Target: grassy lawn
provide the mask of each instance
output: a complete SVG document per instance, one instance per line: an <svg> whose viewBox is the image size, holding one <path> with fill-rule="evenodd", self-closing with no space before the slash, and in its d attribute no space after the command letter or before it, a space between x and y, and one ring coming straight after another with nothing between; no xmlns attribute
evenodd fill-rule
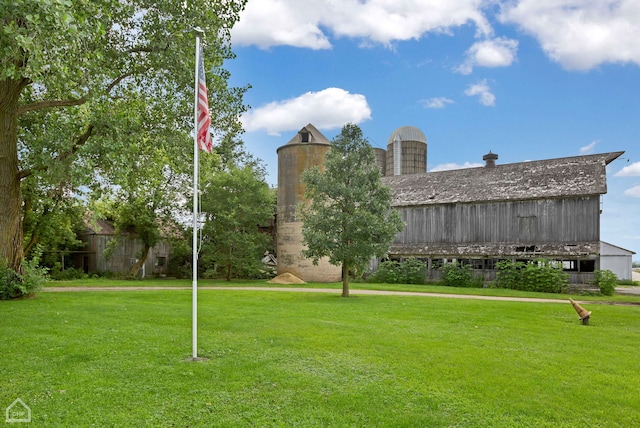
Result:
<svg viewBox="0 0 640 428"><path fill-rule="evenodd" d="M581 325L571 305L388 296L363 296L345 299L330 294L205 290L199 292L199 353L210 360L203 362L184 361L191 353L191 293L187 290L162 290L158 291L41 293L34 299L0 302L0 350L0 411L19 397L32 409L32 426L174 426L178 427L249 426L563 427L590 426L625 427L640 426L640 306L589 305L593 313L590 326Z"/></svg>

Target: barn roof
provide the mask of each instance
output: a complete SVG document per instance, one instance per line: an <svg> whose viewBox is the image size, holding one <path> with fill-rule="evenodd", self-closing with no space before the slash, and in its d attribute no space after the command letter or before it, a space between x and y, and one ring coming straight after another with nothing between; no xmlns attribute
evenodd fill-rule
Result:
<svg viewBox="0 0 640 428"><path fill-rule="evenodd" d="M408 206L450 203L464 203L498 201L519 200L598 195L606 193L606 166L625 152L607 153L497 165L491 169L483 167L433 172L422 174L387 176L382 178L384 183L390 186L393 197L392 206Z"/></svg>
<svg viewBox="0 0 640 428"><path fill-rule="evenodd" d="M93 218L93 215L94 214L88 213L85 218L84 222L86 229L86 233L93 235L93 234L100 235L107 235L111 236L116 234L115 229L112 222L104 219ZM92 217L88 217L90 214Z"/></svg>

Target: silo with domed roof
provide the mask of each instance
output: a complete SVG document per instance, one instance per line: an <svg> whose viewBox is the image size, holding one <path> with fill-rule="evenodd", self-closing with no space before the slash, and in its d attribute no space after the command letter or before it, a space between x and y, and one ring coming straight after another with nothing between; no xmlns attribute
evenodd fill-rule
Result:
<svg viewBox="0 0 640 428"><path fill-rule="evenodd" d="M427 168L427 140L425 134L418 128L411 126L403 126L393 131L388 140L386 156L386 176L425 173Z"/></svg>

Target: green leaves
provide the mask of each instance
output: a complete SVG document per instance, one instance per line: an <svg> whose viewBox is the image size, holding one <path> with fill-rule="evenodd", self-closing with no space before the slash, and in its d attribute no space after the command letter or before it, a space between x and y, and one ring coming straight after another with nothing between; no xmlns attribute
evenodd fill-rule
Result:
<svg viewBox="0 0 640 428"><path fill-rule="evenodd" d="M305 196L311 203L299 206L299 213L303 223L303 243L309 248L304 251L304 255L316 261L323 257L329 257L330 263L356 269L364 267L373 256L381 257L385 255L394 236L402 229L403 225L397 212L391 210L391 194L389 188L382 185L380 178L381 174L375 162L373 151L357 125L347 124L333 141L331 150L327 153L324 173L317 168L304 171L302 179L306 187Z"/></svg>
<svg viewBox="0 0 640 428"><path fill-rule="evenodd" d="M228 280L235 276L253 276L262 269L261 258L270 245L270 236L260 231L258 226L268 226L273 219L275 203L272 193L264 180L264 173L260 167L250 163L239 167L232 163L224 169L218 170L206 177L202 198L202 209L207 218L204 230L207 237L207 245L212 251L214 261L219 268L217 272Z"/></svg>
<svg viewBox="0 0 640 428"><path fill-rule="evenodd" d="M63 182L67 198L79 191L103 193L120 188L128 198L134 194L159 210L168 211L177 198L161 200L156 191L167 188L164 179L171 178L176 184L167 195L175 195L193 163L189 138L193 128L193 80L195 40L191 29L199 25L206 31L204 56L212 116L212 130L217 136L237 134L241 129L238 117L243 110L242 97L246 88L228 88L229 73L221 67L232 55L229 32L246 1L218 2L195 0L186 3L169 0L145 0L133 2L114 0L23 0L0 2L0 88L0 122L5 126L0 133L0 170L8 177L19 177L32 194L47 199L51 187ZM13 179L11 192L4 188L0 194L0 206L11 207L11 219L0 219L7 236L0 238L0 254L5 255L17 271L22 254L13 244L22 240L15 225L20 224L19 211L22 204L18 179Z"/></svg>

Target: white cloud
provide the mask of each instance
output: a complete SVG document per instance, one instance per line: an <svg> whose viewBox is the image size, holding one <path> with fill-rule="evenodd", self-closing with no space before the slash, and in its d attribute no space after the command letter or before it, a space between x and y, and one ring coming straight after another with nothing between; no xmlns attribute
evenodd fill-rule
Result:
<svg viewBox="0 0 640 428"><path fill-rule="evenodd" d="M603 63L635 63L640 65L640 4L637 0L519 0L521 1L504 3L499 19L504 23L515 23L538 40L547 55L567 69L586 70Z"/></svg>
<svg viewBox="0 0 640 428"><path fill-rule="evenodd" d="M593 151L598 141L594 141L589 144L581 147L579 151L581 155L589 154L593 153Z"/></svg>
<svg viewBox="0 0 640 428"><path fill-rule="evenodd" d="M478 42L471 46L466 52L466 59L464 63L455 69L462 74L470 74L474 67L502 67L511 65L515 61L518 45L518 41L501 37L493 39Z"/></svg>
<svg viewBox="0 0 640 428"><path fill-rule="evenodd" d="M418 39L427 32L449 33L450 29L470 23L475 24L478 35L490 35L493 29L480 8L486 3L482 0L459 0L453 1L431 0L405 0L401 2L390 0L343 0L337 1L315 0L258 0L249 1L238 22L232 30L232 42L237 45L256 45L264 49L272 46L285 45L315 49L326 49L331 47L328 33L335 37L361 38L365 41L388 45L394 41Z"/></svg>
<svg viewBox="0 0 640 428"><path fill-rule="evenodd" d="M275 0L263 0L261 1L250 1L240 15L240 19L232 29L232 43L240 45L256 45L263 49L273 46L282 45L315 49L329 49L331 45L327 38L319 27L317 20L309 19L314 14L308 14L307 2L302 2Z"/></svg>
<svg viewBox="0 0 640 428"><path fill-rule="evenodd" d="M308 123L313 123L318 129L334 129L342 127L345 123L353 123L358 124L371 118L371 110L364 95L358 94L352 94L340 88L328 88L318 92L308 92L300 96L282 101L273 102L251 110L242 116L241 120L245 130L249 132L261 130L265 130L272 135L278 135L283 131L296 130Z"/></svg>
<svg viewBox="0 0 640 428"><path fill-rule="evenodd" d="M441 164L434 167L429 170L432 172L443 171L461 169L481 167L485 165L482 163L475 163L465 162L464 164L450 163Z"/></svg>
<svg viewBox="0 0 640 428"><path fill-rule="evenodd" d="M638 185L624 191L624 195L634 197L640 198L640 185Z"/></svg>
<svg viewBox="0 0 640 428"><path fill-rule="evenodd" d="M435 98L431 98L423 100L421 100L421 104L426 108L431 108L438 109L443 108L448 104L452 104L455 102L454 101L445 97L439 97Z"/></svg>
<svg viewBox="0 0 640 428"><path fill-rule="evenodd" d="M627 166L626 166L621 170L614 175L616 176L640 176L640 162L636 162L632 164Z"/></svg>
<svg viewBox="0 0 640 428"><path fill-rule="evenodd" d="M486 106L495 106L495 94L491 93L490 89L485 78L477 83L469 86L464 93L469 96L479 96L480 103Z"/></svg>

